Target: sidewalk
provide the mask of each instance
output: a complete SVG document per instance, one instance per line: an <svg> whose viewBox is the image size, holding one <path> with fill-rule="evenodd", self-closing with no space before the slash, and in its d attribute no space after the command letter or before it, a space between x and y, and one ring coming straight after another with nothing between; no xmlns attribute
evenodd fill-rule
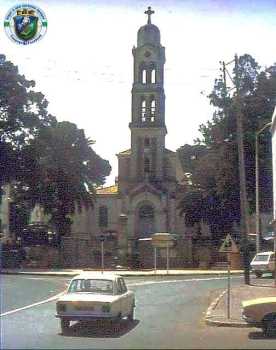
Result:
<svg viewBox="0 0 276 350"><path fill-rule="evenodd" d="M227 270L213 270L191 269L170 269L168 274L166 269L159 270L154 271L153 269L139 270L134 270L118 269L116 270L104 270L107 272L112 273L116 273L126 277L159 276L188 276L193 275L197 276L202 275L221 275L225 276L227 274ZM18 269L6 268L0 269L0 274L8 274L39 275L62 276L74 276L78 274L83 271L89 271L102 272L98 269L51 269L25 268ZM230 274L242 274L244 270L232 270Z"/></svg>
<svg viewBox="0 0 276 350"><path fill-rule="evenodd" d="M209 307L206 313L205 320L208 325L218 326L237 327L252 327L242 319L242 315L241 302L245 300L257 298L261 297L265 297L276 296L276 289L274 286L274 278L262 278L254 281L251 285L244 285L237 287L232 287L230 290L230 319L227 318L227 290L221 291L212 296L212 302Z"/></svg>

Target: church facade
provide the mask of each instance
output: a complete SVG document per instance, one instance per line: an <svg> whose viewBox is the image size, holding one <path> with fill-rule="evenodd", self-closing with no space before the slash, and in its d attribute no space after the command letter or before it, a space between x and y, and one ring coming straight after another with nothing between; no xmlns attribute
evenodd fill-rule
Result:
<svg viewBox="0 0 276 350"><path fill-rule="evenodd" d="M151 23L151 16L153 12L150 8L146 12L148 19L147 24L138 29L137 40L137 46L132 48L133 61L132 108L129 126L131 138L131 147L117 154L118 162L118 175L116 183L112 186L97 188L97 198L94 209L75 216L71 234L88 233L91 238L102 234L113 238L113 245L116 246L117 252L110 252L110 256L116 255L131 258L135 257L139 259L141 265L145 267L152 265L152 253L153 249L150 242L145 239L157 232L167 232L178 235L177 243L170 253L175 265L181 265L191 259L188 239L185 235L184 217L180 216L177 206L185 187L181 184L184 174L177 153L166 148L165 140L167 132L165 114L164 70L165 60L165 48L161 45L160 32L157 26ZM98 246L97 252L99 256L99 246L95 241L91 248ZM164 253L161 248L159 259L164 258Z"/></svg>

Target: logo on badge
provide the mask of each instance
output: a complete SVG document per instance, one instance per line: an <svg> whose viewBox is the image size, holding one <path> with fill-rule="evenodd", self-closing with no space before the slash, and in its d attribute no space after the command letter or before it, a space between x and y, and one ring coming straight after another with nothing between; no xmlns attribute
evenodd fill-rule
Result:
<svg viewBox="0 0 276 350"><path fill-rule="evenodd" d="M40 40L45 34L47 30L47 19L43 11L39 7L29 4L20 4L11 8L8 12L5 18L4 22L4 26L6 33L10 39L18 44L24 45L28 45L36 42Z"/></svg>

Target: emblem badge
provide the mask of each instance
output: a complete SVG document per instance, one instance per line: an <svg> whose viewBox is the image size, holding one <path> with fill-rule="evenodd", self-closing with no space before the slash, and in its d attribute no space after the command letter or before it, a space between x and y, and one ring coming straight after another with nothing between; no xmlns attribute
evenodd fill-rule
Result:
<svg viewBox="0 0 276 350"><path fill-rule="evenodd" d="M44 13L41 9L36 6L28 4L20 4L11 8L8 12L5 18L4 22L4 26L6 33L11 40L17 43L22 45L26 45L31 44L38 41L45 35L47 28L47 21L46 17Z"/></svg>

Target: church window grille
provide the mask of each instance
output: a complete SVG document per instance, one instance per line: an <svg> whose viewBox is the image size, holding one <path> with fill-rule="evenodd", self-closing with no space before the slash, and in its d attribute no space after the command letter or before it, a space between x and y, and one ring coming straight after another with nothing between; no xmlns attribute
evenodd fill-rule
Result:
<svg viewBox="0 0 276 350"><path fill-rule="evenodd" d="M144 99L142 99L141 106L141 116L142 122L145 122L146 120L146 100Z"/></svg>
<svg viewBox="0 0 276 350"><path fill-rule="evenodd" d="M156 104L156 103L154 98L151 102L151 122L154 122L155 120Z"/></svg>
<svg viewBox="0 0 276 350"><path fill-rule="evenodd" d="M153 218L154 216L154 210L152 206L150 205L142 205L144 206L140 207L139 212L139 217L140 219L147 218Z"/></svg>
<svg viewBox="0 0 276 350"><path fill-rule="evenodd" d="M147 156L144 160L144 173L148 173L146 174L150 173L150 160Z"/></svg>
<svg viewBox="0 0 276 350"><path fill-rule="evenodd" d="M101 206L99 209L99 226L102 227L107 227L108 225L108 208L105 206Z"/></svg>

